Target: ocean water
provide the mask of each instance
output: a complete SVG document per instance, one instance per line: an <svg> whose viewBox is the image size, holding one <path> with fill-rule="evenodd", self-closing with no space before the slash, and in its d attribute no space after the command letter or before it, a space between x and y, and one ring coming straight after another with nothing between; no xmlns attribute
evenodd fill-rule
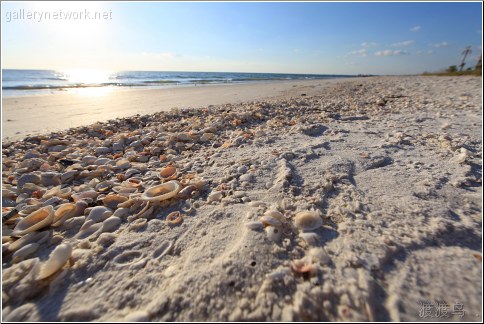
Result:
<svg viewBox="0 0 484 324"><path fill-rule="evenodd" d="M134 71L120 71L116 72L96 70L68 70L64 71L46 70L27 70L6 69L2 71L2 96L16 96L51 93L58 93L77 89L93 87L169 87L191 85L262 82L276 80L294 80L323 79L345 77L352 77L348 75L289 74L259 73L191 72Z"/></svg>

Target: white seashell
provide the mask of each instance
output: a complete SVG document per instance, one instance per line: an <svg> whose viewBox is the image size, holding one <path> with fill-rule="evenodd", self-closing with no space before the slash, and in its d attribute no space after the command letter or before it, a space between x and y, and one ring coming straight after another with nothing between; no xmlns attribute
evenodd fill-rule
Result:
<svg viewBox="0 0 484 324"><path fill-rule="evenodd" d="M88 222L84 224L88 224L88 226L83 226L75 237L78 239L82 239L86 238L90 236L101 229L102 229L103 223L91 223L91 221Z"/></svg>
<svg viewBox="0 0 484 324"><path fill-rule="evenodd" d="M277 219L270 216L264 216L260 217L260 222L265 226L271 226L279 228L282 227L282 222Z"/></svg>
<svg viewBox="0 0 484 324"><path fill-rule="evenodd" d="M153 253L153 258L158 260L169 253L170 253L174 245L172 241L163 241L160 246L160 247L156 249Z"/></svg>
<svg viewBox="0 0 484 324"><path fill-rule="evenodd" d="M304 211L297 213L295 216L295 224L297 228L304 231L308 231L316 229L322 226L323 222L321 217L320 217L318 212L314 211Z"/></svg>
<svg viewBox="0 0 484 324"><path fill-rule="evenodd" d="M254 207L266 207L267 205L266 203L259 201L252 201L248 203L249 206Z"/></svg>
<svg viewBox="0 0 484 324"><path fill-rule="evenodd" d="M8 247L8 251L13 252L23 247L24 246L37 241L39 237L40 232L30 232L19 239L11 243Z"/></svg>
<svg viewBox="0 0 484 324"><path fill-rule="evenodd" d="M88 220L92 220L96 223L103 221L112 215L112 211L108 208L103 206L97 206L93 208L92 208L87 218L86 219L86 223Z"/></svg>
<svg viewBox="0 0 484 324"><path fill-rule="evenodd" d="M31 243L29 244L24 246L15 252L12 257L12 261L16 263L25 259L36 252L38 249L40 245L39 243Z"/></svg>
<svg viewBox="0 0 484 324"><path fill-rule="evenodd" d="M308 245L316 245L318 242L318 236L316 233L310 232L301 232L299 235L299 237L303 239Z"/></svg>
<svg viewBox="0 0 484 324"><path fill-rule="evenodd" d="M125 316L122 321L125 322L148 322L149 320L149 316L148 312L144 311L135 311Z"/></svg>
<svg viewBox="0 0 484 324"><path fill-rule="evenodd" d="M266 233L268 237L271 241L276 242L280 240L282 231L281 230L281 229L271 226L267 226L265 229Z"/></svg>
<svg viewBox="0 0 484 324"><path fill-rule="evenodd" d="M128 216L130 212L131 211L127 208L118 208L112 215L120 218L124 218Z"/></svg>
<svg viewBox="0 0 484 324"><path fill-rule="evenodd" d="M12 233L12 236L21 236L31 232L42 228L50 225L54 218L54 208L50 205L37 210L24 218L17 224Z"/></svg>
<svg viewBox="0 0 484 324"><path fill-rule="evenodd" d="M217 192L213 192L207 197L207 201L210 202L220 201L221 200L223 196L222 192L218 191Z"/></svg>
<svg viewBox="0 0 484 324"><path fill-rule="evenodd" d="M246 227L250 229L255 231L260 230L262 230L264 227L262 223L258 222L249 222L245 224Z"/></svg>
<svg viewBox="0 0 484 324"><path fill-rule="evenodd" d="M79 217L74 217L67 220L66 220L62 226L63 229L67 229L67 230L81 226L85 221L86 217L84 216L77 216Z"/></svg>
<svg viewBox="0 0 484 324"><path fill-rule="evenodd" d="M286 222L287 220L282 213L276 210L269 210L264 213L264 216L268 216L274 218L278 220L282 223Z"/></svg>
<svg viewBox="0 0 484 324"><path fill-rule="evenodd" d="M173 197L180 191L182 187L180 183L176 180L172 180L165 183L148 189L141 195L141 199L145 201L157 202L169 199Z"/></svg>
<svg viewBox="0 0 484 324"><path fill-rule="evenodd" d="M101 232L112 232L117 229L117 227L121 224L122 220L118 217L114 216L110 216L109 218L104 221L103 220Z"/></svg>
<svg viewBox="0 0 484 324"><path fill-rule="evenodd" d="M56 272L67 262L70 257L72 253L72 249L71 245L67 244L61 244L56 247L49 257L49 259L42 265L39 273L36 278L37 280L41 280L46 278L50 276Z"/></svg>

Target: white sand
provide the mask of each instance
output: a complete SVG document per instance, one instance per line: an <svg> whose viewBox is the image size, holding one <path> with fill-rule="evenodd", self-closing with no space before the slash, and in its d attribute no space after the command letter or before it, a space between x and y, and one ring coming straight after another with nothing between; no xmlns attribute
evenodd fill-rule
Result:
<svg viewBox="0 0 484 324"><path fill-rule="evenodd" d="M181 225L171 227L164 222L168 212L184 208L178 203L149 215L147 224L138 230L125 219L113 235L106 232L104 239L79 241L73 237L79 230L54 229L50 245L44 242L36 256L44 261L60 241L69 242L77 250L74 262L49 281L43 282L15 277L12 270L21 274L20 265L12 265L9 255L5 255L2 280L4 289L3 320L42 321L87 321L138 320L161 321L364 321L422 321L419 303L442 301L448 303L450 320L482 321L482 82L480 78L416 77L370 78L334 82L327 88L298 88L290 98L272 99L250 104L230 104L185 114L162 114L132 119L132 130L130 140L161 138L212 126L218 135L211 142L180 145L173 159L183 175L192 172L211 181L194 201L195 211L186 215ZM250 230L245 223L257 222L268 207L288 214L309 209L320 211L324 225L315 230L315 242L308 244L300 238L300 231L288 225L278 242L270 241L264 230ZM90 139L78 148L80 157L94 153L96 147L109 144L81 130L62 135L76 144L83 136ZM312 272L302 276L290 268L300 259ZM223 201L207 203L207 195L222 188ZM34 144L14 143L3 151L4 159L16 145L23 145L22 150L39 148ZM154 109L155 98L143 95L150 103L138 102L139 109ZM102 128L128 133L122 122ZM173 244L160 259L158 248ZM161 169L153 166L142 174L148 182L149 171ZM425 320L441 320L434 311ZM460 318L456 306L465 310Z"/></svg>

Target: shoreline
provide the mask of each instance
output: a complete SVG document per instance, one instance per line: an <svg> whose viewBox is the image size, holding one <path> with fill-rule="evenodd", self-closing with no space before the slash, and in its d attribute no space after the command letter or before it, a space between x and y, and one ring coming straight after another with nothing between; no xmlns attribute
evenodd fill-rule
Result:
<svg viewBox="0 0 484 324"><path fill-rule="evenodd" d="M128 117L138 114L143 115L163 111L168 111L175 107L184 107L199 108L204 106L231 103L235 103L272 98L297 96L307 92L306 96L317 92L329 85L350 80L355 80L359 78L338 78L334 79L273 81L257 83L189 86L179 87L139 89L123 89L91 88L83 93L61 93L14 97L3 97L2 102L2 140L18 140L31 135L42 134L114 119Z"/></svg>

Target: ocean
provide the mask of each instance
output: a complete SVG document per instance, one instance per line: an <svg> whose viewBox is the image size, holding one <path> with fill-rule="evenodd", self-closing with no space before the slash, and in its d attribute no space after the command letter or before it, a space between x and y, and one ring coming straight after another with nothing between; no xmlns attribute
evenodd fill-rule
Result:
<svg viewBox="0 0 484 324"><path fill-rule="evenodd" d="M189 85L244 83L260 82L278 80L293 80L324 79L344 77L351 77L351 75L287 74L265 73L243 73L221 72L174 72L152 71L121 71L117 72L96 70L68 70L64 71L46 70L31 70L3 69L2 74L2 96L16 96L65 92L83 88L96 87L109 87L113 88L134 87L169 87Z"/></svg>

